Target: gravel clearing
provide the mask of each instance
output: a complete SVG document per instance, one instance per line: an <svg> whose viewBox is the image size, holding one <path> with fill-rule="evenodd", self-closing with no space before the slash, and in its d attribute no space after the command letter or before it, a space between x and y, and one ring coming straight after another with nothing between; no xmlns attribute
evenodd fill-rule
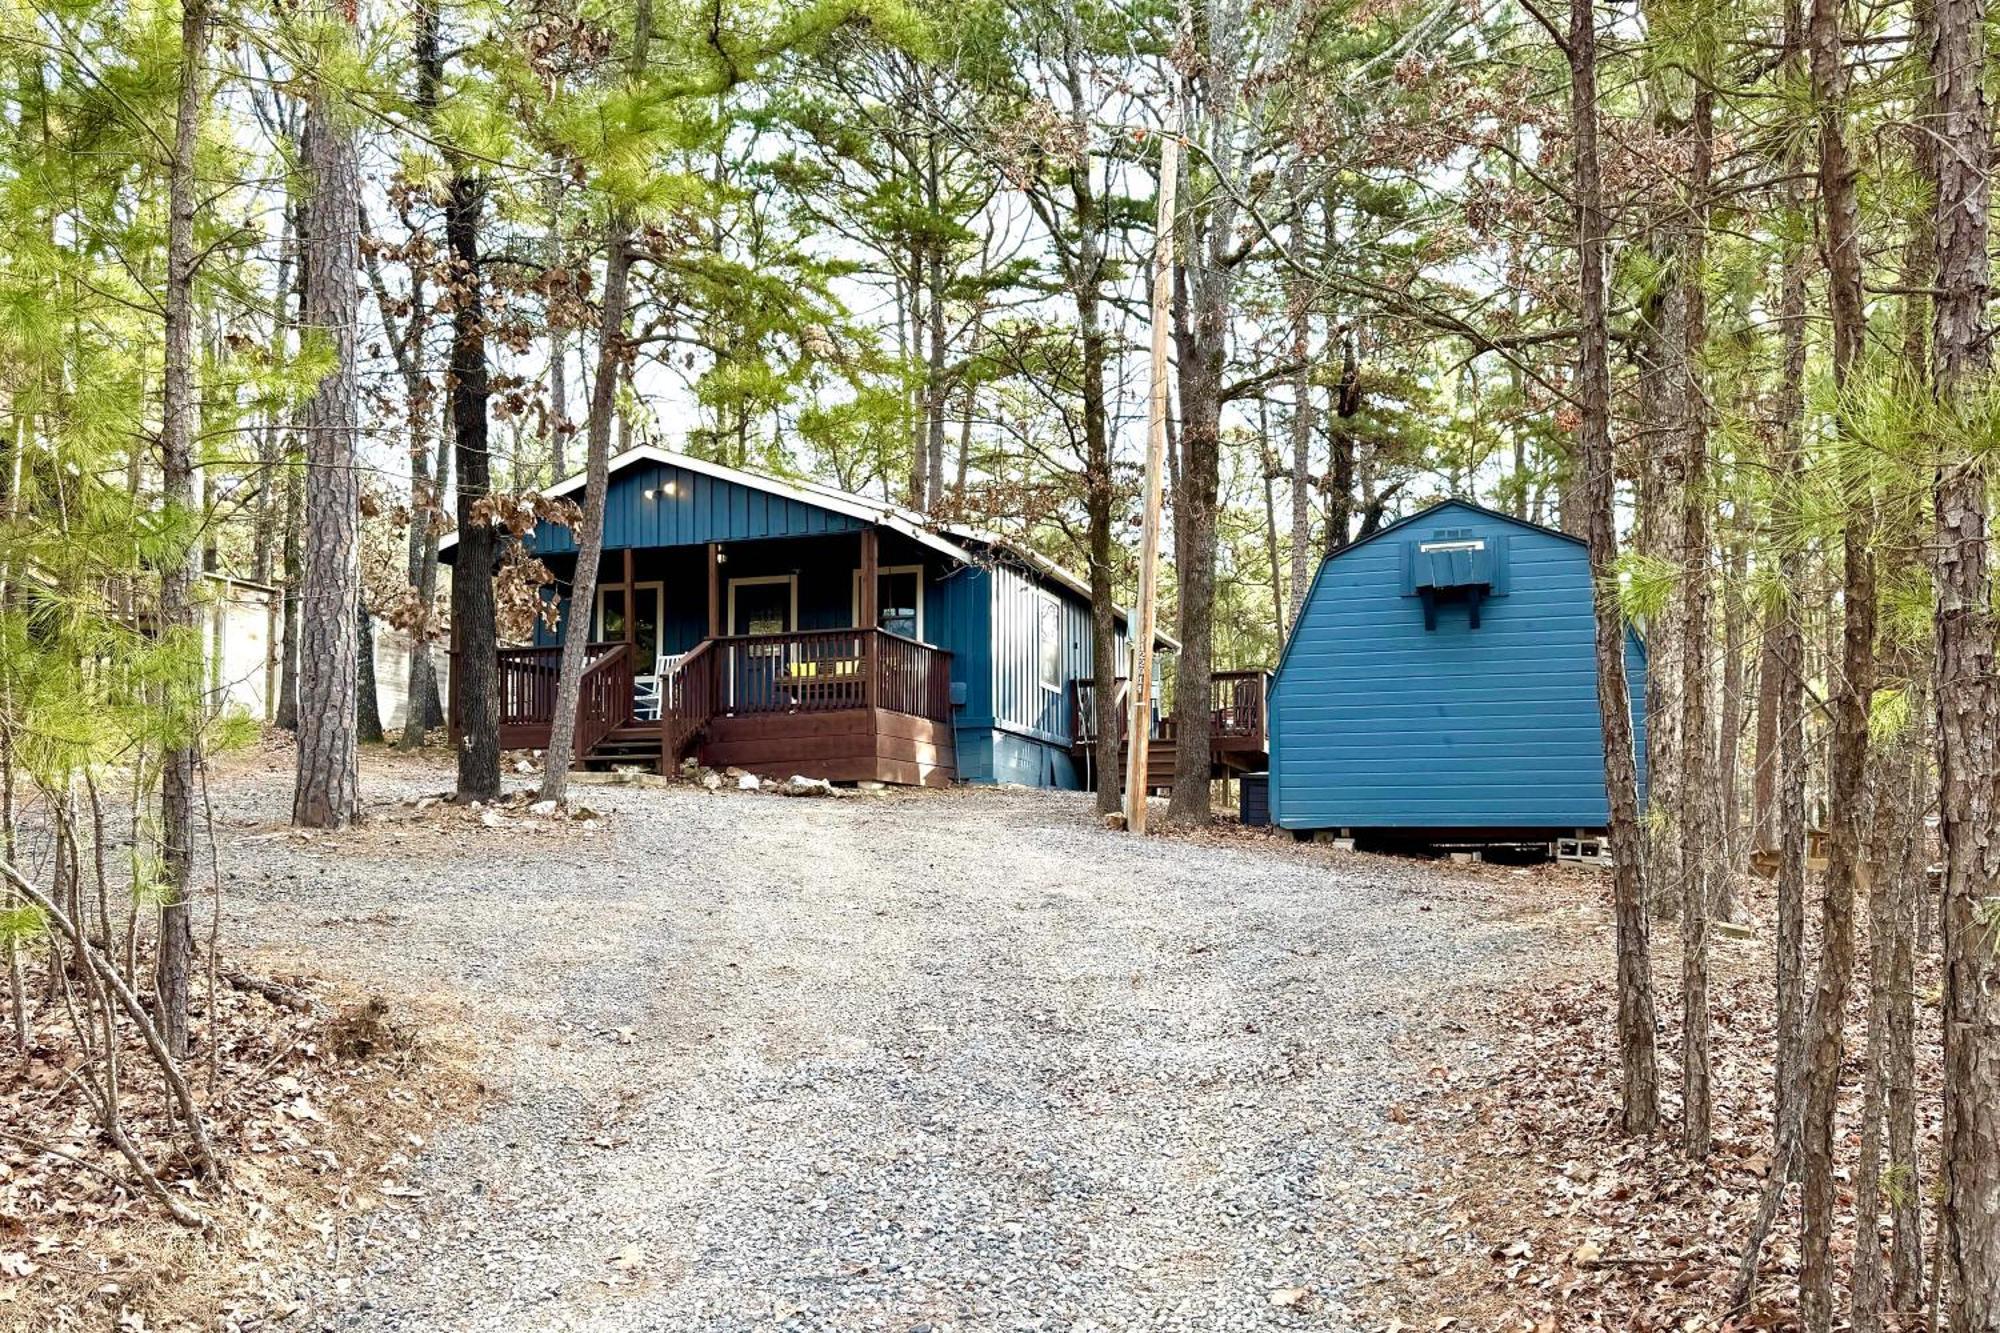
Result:
<svg viewBox="0 0 2000 1333"><path fill-rule="evenodd" d="M216 792L233 943L421 1005L475 1014L494 1105L424 1148L406 1183L417 1192L356 1221L299 1324L335 1330L1062 1330L1372 1328L1406 1236L1434 1224L1414 1201L1414 1153L1388 1112L1425 1074L1396 1049L1456 990L1504 984L1537 970L1535 929L1450 888L1454 871L1384 858L1287 855L1285 847L1131 838L1099 828L1083 795L1018 791L887 792L833 800L593 784L576 794L606 814L600 826L397 819L400 801L444 788L444 769L373 761L364 784L379 817L361 832L304 840L277 831L290 795L287 766L243 775Z"/></svg>

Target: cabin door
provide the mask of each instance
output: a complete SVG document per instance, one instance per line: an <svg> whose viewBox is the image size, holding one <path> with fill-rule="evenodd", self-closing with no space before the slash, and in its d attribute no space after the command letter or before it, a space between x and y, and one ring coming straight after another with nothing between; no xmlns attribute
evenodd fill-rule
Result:
<svg viewBox="0 0 2000 1333"><path fill-rule="evenodd" d="M735 637L755 636L731 653L731 704L736 712L783 711L788 702L784 692L789 663L796 646L788 638L796 629L796 582L793 575L732 579L729 588L729 633ZM770 635L768 641L755 641Z"/></svg>

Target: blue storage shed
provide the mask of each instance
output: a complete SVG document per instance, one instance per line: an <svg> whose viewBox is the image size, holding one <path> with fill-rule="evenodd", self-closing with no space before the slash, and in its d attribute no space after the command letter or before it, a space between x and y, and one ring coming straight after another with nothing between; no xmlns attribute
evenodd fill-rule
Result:
<svg viewBox="0 0 2000 1333"><path fill-rule="evenodd" d="M1332 555L1320 568L1282 655L1269 702L1272 745L1269 798L1273 822L1287 829L1519 837L1604 829L1609 819L1597 698L1592 592L1586 547L1574 537L1463 501L1448 500L1399 521ZM1640 639L1627 630L1626 665L1643 799L1645 654Z"/></svg>

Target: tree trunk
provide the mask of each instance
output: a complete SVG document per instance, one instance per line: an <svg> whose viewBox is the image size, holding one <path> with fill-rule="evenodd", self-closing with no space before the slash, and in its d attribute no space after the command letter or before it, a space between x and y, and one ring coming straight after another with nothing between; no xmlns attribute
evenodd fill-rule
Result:
<svg viewBox="0 0 2000 1333"><path fill-rule="evenodd" d="M549 453L552 485L568 477L567 446L568 426L567 359L569 337L550 311L548 318L550 345L549 391ZM559 179L549 186L550 217L547 237L548 263L567 278L562 232L563 186Z"/></svg>
<svg viewBox="0 0 2000 1333"><path fill-rule="evenodd" d="M1776 824L1776 799L1778 768L1778 703L1785 666L1779 655L1782 621L1791 613L1782 601L1775 601L1763 611L1757 670L1757 689L1752 746L1750 850L1771 850L1777 847ZM1785 578L1781 568L1779 578Z"/></svg>
<svg viewBox="0 0 2000 1333"><path fill-rule="evenodd" d="M282 635L277 704L275 722L280 728L296 732L298 724L298 670L300 642L300 594L303 577L302 531L304 502L302 462L291 457L287 450L284 475Z"/></svg>
<svg viewBox="0 0 2000 1333"><path fill-rule="evenodd" d="M1878 797L1870 824L1869 945L1869 997L1860 1157L1855 1174L1856 1241L1851 1269L1850 1325L1858 1333L1881 1333L1885 1291L1881 1215L1883 1188L1882 1163L1894 1066L1898 1007L1910 1013L1909 978L1898 976L1897 951L1910 936L1906 924L1899 922L1913 874L1920 876L1926 770L1921 739L1906 734L1897 741L1889 763L1879 765ZM1915 1192L1914 1162L1898 1171L1897 1195Z"/></svg>
<svg viewBox="0 0 2000 1333"><path fill-rule="evenodd" d="M207 0L186 0L182 12L182 37L175 133L169 172L169 220L161 444L164 504L185 522L184 544L177 543L163 565L160 604L161 633L190 659L182 662L169 687L171 725L177 742L165 750L161 763L161 899L156 979L160 1035L174 1059L185 1059L189 1048L188 1014L193 952L191 899L195 853L194 778L199 759L203 652L195 602L202 512L195 493L193 350L193 288L199 265L194 234L197 205L196 156L206 97L204 70L209 30Z"/></svg>
<svg viewBox="0 0 2000 1333"><path fill-rule="evenodd" d="M1116 492L1105 378L1109 344L1102 324L1100 288L1104 277L1102 230L1105 224L1085 162L1070 171L1071 194L1078 233L1071 284L1077 311L1082 355L1082 392L1086 458L1085 495L1093 644L1094 765L1098 776L1096 802L1099 813L1114 813L1121 808L1121 710L1116 707L1118 678L1123 674L1116 653L1115 532ZM1073 104L1081 110L1082 75L1073 50L1068 68ZM1151 645L1133 643L1132 653L1151 652Z"/></svg>
<svg viewBox="0 0 2000 1333"><path fill-rule="evenodd" d="M1804 932L1807 841L1804 785L1809 759L1804 719L1803 549L1799 537L1806 460L1803 429L1807 305L1805 237L1809 232L1800 180L1806 169L1802 134L1795 134L1786 161L1786 246L1783 253L1780 307L1783 355L1777 412L1781 422L1769 540L1779 566L1781 599L1770 611L1765 669L1772 677L1775 746L1773 846L1777 849L1775 959L1778 1065L1774 1073L1774 1157L1789 1161L1795 1144L1804 1056ZM1784 69L1794 82L1804 79L1804 10L1799 0L1787 0Z"/></svg>
<svg viewBox="0 0 2000 1333"><path fill-rule="evenodd" d="M1167 817L1170 823L1201 825L1211 818L1209 706L1213 665L1213 631L1224 333L1228 312L1226 277L1210 268L1189 272L1195 314L1190 326L1175 329L1179 350L1181 476L1176 494L1175 563L1180 650L1175 669L1174 725L1175 777Z"/></svg>
<svg viewBox="0 0 2000 1333"><path fill-rule="evenodd" d="M1986 467L1979 442L1955 435L1943 441L1934 488L1940 839L1943 847L1944 1203L1943 1261L1951 1333L1987 1333L2000 1326L2000 961L1991 906L2000 874L2000 848L1995 847L1996 695ZM1984 0L1937 0L1930 61L1937 107L1936 269L1932 335L1935 394L1947 413L1968 409L1975 421L1988 386L1990 351L1984 320L1990 281L1988 254L1990 122L1984 95Z"/></svg>
<svg viewBox="0 0 2000 1333"><path fill-rule="evenodd" d="M1736 878L1745 864L1742 836L1740 763L1740 739L1743 725L1745 634L1750 612L1744 594L1747 560L1740 505L1733 510L1724 574L1723 647L1721 694L1722 698L1717 757L1717 785L1721 802L1720 865L1713 907L1717 920L1734 921L1738 912L1735 895Z"/></svg>
<svg viewBox="0 0 2000 1333"><path fill-rule="evenodd" d="M495 527L481 509L491 489L488 419L489 374L479 239L484 203L484 186L461 166L452 176L444 217L455 291L450 386L453 421L453 451L458 477L456 514L459 539L452 583L451 616L458 661L451 707L458 723L457 800L492 800L500 794L497 628L493 576L499 554Z"/></svg>
<svg viewBox="0 0 2000 1333"><path fill-rule="evenodd" d="M406 751L421 748L426 742L428 730L446 723L433 650L439 566L439 535L435 521L450 486L454 434L448 412L437 445L430 509L422 516L426 527L416 582L418 617L411 631L411 658L408 675L408 700L400 747Z"/></svg>
<svg viewBox="0 0 2000 1333"><path fill-rule="evenodd" d="M429 729L442 720L438 713L436 672L430 649L438 569L437 516L441 511L449 473L449 456L441 441L434 466L429 462L430 401L426 383L424 334L428 326L417 267L412 263L412 307L406 345L397 358L405 379L412 478L408 577L415 594L416 617L410 628L410 653L407 671L405 717L398 748L411 752L425 745ZM442 81L439 10L431 0L419 4L414 56L417 73L415 105L426 118L435 113ZM385 305L382 317L387 324L390 314Z"/></svg>
<svg viewBox="0 0 2000 1333"><path fill-rule="evenodd" d="M948 353L945 300L946 283L944 241L935 231L927 242L926 273L930 291L927 305L929 350L925 379L925 431L926 465L924 471L926 490L922 512L931 512L942 497L946 415L949 392ZM934 227L942 224L943 210L936 132L926 134L925 192Z"/></svg>
<svg viewBox="0 0 2000 1333"><path fill-rule="evenodd" d="M305 329L331 346L333 363L307 406L303 536L305 565L301 607L302 640L312 646L299 662L299 728L293 821L305 827L343 828L357 819L359 803L355 705L357 684L360 521L357 461L358 395L356 330L359 313L359 182L355 143L347 107L330 105L328 88L313 88L305 137L308 174Z"/></svg>
<svg viewBox="0 0 2000 1333"><path fill-rule="evenodd" d="M574 752L576 714L587 657L589 610L594 604L603 544L612 420L616 410L615 391L625 359L627 287L630 268L633 223L630 213L622 207L613 210L607 237L608 251L598 339L598 361L589 413L584 510L571 596L571 612L565 623L556 697L540 795L544 801L564 801ZM637 0L628 73L635 82L643 76L651 40L652 0ZM674 756L662 755L662 763L672 763Z"/></svg>
<svg viewBox="0 0 2000 1333"><path fill-rule="evenodd" d="M1890 1296L1893 1308L1907 1313L1916 1310L1922 1301L1924 1253L1922 1214L1926 1193L1921 1187L1921 1164L1917 1150L1915 923L1917 901L1926 889L1930 856L1924 816L1928 801L1924 786L1930 779L1928 726L1908 746L1901 818L1894 828L1896 856L1877 865L1877 878L1889 876L1896 900L1890 905L1892 930L1887 977L1879 983L1886 994L1886 1030L1883 1073L1888 1157L1892 1179L1897 1183L1891 1197ZM1921 697L1920 682L1912 682L1910 689Z"/></svg>
<svg viewBox="0 0 2000 1333"><path fill-rule="evenodd" d="M1288 614L1280 613L1279 645L1282 650L1286 625L1298 622L1312 574L1309 566L1311 502L1311 450L1314 427L1310 357L1311 333L1311 288L1303 275L1306 210L1302 198L1306 181L1303 156L1290 166L1290 190L1299 216L1290 229L1290 244L1299 268L1292 277L1288 297L1291 326L1291 354L1296 366L1293 377L1290 423L1291 463L1291 533L1289 601ZM1324 223L1330 234L1334 224L1330 209Z"/></svg>
<svg viewBox="0 0 2000 1333"><path fill-rule="evenodd" d="M1837 1221L1834 1145L1847 1002L1854 960L1854 907L1866 822L1868 721L1873 689L1876 615L1871 493L1850 489L1843 543L1841 683L1835 700L1828 778L1828 862L1822 885L1822 949L1806 1055L1805 1111L1800 1142L1804 1182L1800 1312L1807 1333L1828 1333L1834 1320L1831 1247ZM1839 0L1813 0L1808 30L1811 85L1818 123L1820 188L1836 393L1844 394L1853 377L1865 330L1858 200L1845 136L1847 84ZM1844 433L1846 403L1836 402L1836 418Z"/></svg>
<svg viewBox="0 0 2000 1333"><path fill-rule="evenodd" d="M1717 831L1720 820L1712 713L1711 536L1706 400L1695 377L1706 332L1705 272L1707 211L1713 156L1713 95L1703 83L1693 97L1693 163L1689 181L1690 217L1681 248L1682 321L1677 371L1684 379L1678 390L1683 479L1681 533L1684 575L1680 706L1682 744L1680 845L1683 978L1683 1147L1689 1157L1700 1160L1712 1151L1708 936L1716 874Z"/></svg>
<svg viewBox="0 0 2000 1333"><path fill-rule="evenodd" d="M1618 1022L1622 1072L1623 1127L1630 1134L1649 1134L1658 1124L1658 1070L1636 765L1624 654L1626 631L1613 584L1617 553L1615 521L1615 465L1610 434L1610 387L1604 265L1606 224L1598 149L1595 0L1571 0L1567 49L1570 77L1574 201L1578 212L1579 304L1577 483L1592 576L1597 687L1610 815L1618 960Z"/></svg>

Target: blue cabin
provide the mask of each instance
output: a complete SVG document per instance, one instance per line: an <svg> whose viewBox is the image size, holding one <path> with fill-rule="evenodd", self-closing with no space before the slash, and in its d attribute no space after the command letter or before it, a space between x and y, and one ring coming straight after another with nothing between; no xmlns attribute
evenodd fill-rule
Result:
<svg viewBox="0 0 2000 1333"><path fill-rule="evenodd" d="M501 745L512 749L547 745L561 643L571 631L589 635L588 669L577 721L577 751L587 764L634 763L670 768L686 757L770 775L934 785L960 780L1076 788L1082 784L1074 755L1076 684L1095 671L1088 584L1018 543L970 528L938 527L894 505L804 482L788 481L642 445L612 459L602 557L592 606L571 605L578 550L570 529L543 524L523 544L553 572L557 627L538 626L533 644L502 650L499 667ZM585 479L578 475L550 490L580 500ZM1116 646L1122 664L1128 651L1121 615Z"/></svg>
<svg viewBox="0 0 2000 1333"><path fill-rule="evenodd" d="M1576 537L1453 499L1409 516L1334 554L1321 564L1271 685L1271 821L1287 829L1512 836L1561 835L1604 829L1609 820L1597 695L1592 590L1586 548ZM1625 662L1643 790L1645 655L1638 637L1628 631Z"/></svg>

